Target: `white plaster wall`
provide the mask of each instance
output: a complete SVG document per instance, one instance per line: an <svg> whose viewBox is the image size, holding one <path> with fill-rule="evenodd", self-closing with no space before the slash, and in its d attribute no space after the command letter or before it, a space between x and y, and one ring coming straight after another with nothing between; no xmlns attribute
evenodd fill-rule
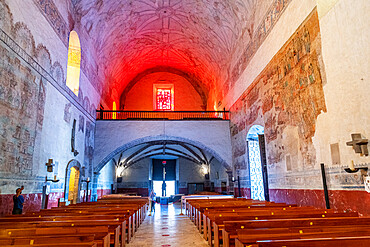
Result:
<svg viewBox="0 0 370 247"><path fill-rule="evenodd" d="M64 177L67 164L70 160L75 159L82 165L84 164L85 138L85 134L79 130L79 115L83 114L72 105L70 109L71 115L70 121L68 124L64 119L64 106L70 102L62 96L54 87L48 84L46 96L43 127L41 134L40 153L40 157L39 161L34 160L34 163L38 162L40 165L39 174L43 174L45 171L45 163L50 158L59 163L58 170L58 176ZM71 151L71 141L73 122L76 118L75 147L79 154L75 157Z"/></svg>
<svg viewBox="0 0 370 247"><path fill-rule="evenodd" d="M227 175L226 170L216 159L212 160L210 167L210 181L213 182L214 182L214 187L221 187L221 182L226 182L228 185L228 173ZM218 178L217 176L216 172L217 174L218 172Z"/></svg>
<svg viewBox="0 0 370 247"><path fill-rule="evenodd" d="M167 137L175 137L187 139L200 143L216 152L227 164L231 165L231 145L229 121L96 121L95 140L94 167L116 149L126 144L141 138L156 137L166 140Z"/></svg>
<svg viewBox="0 0 370 247"><path fill-rule="evenodd" d="M316 0L293 0L284 12L254 56L251 60L249 64L233 87L230 90L223 101L226 103L226 108L229 109L237 100L263 70L271 60L273 57L293 34L312 11L316 5Z"/></svg>
<svg viewBox="0 0 370 247"><path fill-rule="evenodd" d="M75 159L83 166L84 162L86 120L86 116L72 104L70 109L71 119L68 124L64 119L64 111L65 105L69 103L68 97L63 95L50 83L43 79L46 86L46 94L43 125L42 130L36 137L34 154L33 155L33 178L25 178L24 184L26 185L25 193L30 193L41 192L40 184L45 180L46 170L45 164L51 157L55 163L58 163L58 178L60 182L52 184L52 192L62 192L64 189L64 178L67 164L70 160ZM66 77L66 72L68 51L66 47L32 0L4 0L10 9L13 19L13 24L20 22L24 22L34 38L36 47L40 44L44 44L50 53L52 64L57 61L61 64L64 70L64 80ZM89 96L91 106L93 102L96 108L100 98L99 94L92 86L84 74L81 72L80 87L84 93L84 96ZM76 148L79 153L75 158L71 151L71 135L73 119L77 119L76 128ZM58 2L57 7L62 8L61 12L64 18L67 18L68 9L63 0ZM79 115L84 116L84 132L79 131ZM13 193L13 190L3 189L1 193ZM93 177L88 172L88 167L86 167L86 176ZM75 104L82 106L83 103L76 100ZM90 106L86 111L91 112ZM90 116L90 121L94 121Z"/></svg>
<svg viewBox="0 0 370 247"><path fill-rule="evenodd" d="M46 19L39 10L32 0L5 0L6 4L8 5L13 16L14 23L19 22L25 23L30 30L34 38L36 44L44 44L50 52L51 59L54 63L54 61L59 61L63 67L65 74L66 71L68 52L67 48L57 35L54 30ZM66 73L63 77L66 78Z"/></svg>
<svg viewBox="0 0 370 247"><path fill-rule="evenodd" d="M100 174L98 178L98 182L97 189L111 189L111 184L113 184L115 179L115 167L113 162L111 161L109 162L108 162L100 172Z"/></svg>
<svg viewBox="0 0 370 247"><path fill-rule="evenodd" d="M30 30L34 38L36 47L39 44L43 44L49 51L51 58L52 64L57 61L60 63L64 71L64 80L66 80L68 53L68 49L64 43L61 40L47 20L39 10L32 0L4 0L9 7L13 17L14 24L17 22L24 22ZM91 102L89 103L94 103L95 107L99 106L100 94L90 83L83 71L81 71L80 80L80 87L84 94L84 96L88 96ZM68 10L65 2L61 0L56 4L64 20L68 23L67 14ZM84 48L82 45L81 50L85 53Z"/></svg>
<svg viewBox="0 0 370 247"><path fill-rule="evenodd" d="M179 167L179 177L180 187L183 188L187 188L187 183L204 183L205 181L205 175L202 169L202 166L182 158L179 158L179 163L178 161Z"/></svg>
<svg viewBox="0 0 370 247"><path fill-rule="evenodd" d="M322 51L326 74L327 82L324 86L325 99L328 112L320 114L317 123L317 129L313 141L321 162L331 166L332 162L330 154L330 144L339 143L341 166L348 166L353 159L355 164L370 163L370 157L361 156L354 153L352 147L346 146L346 142L351 140L351 133L361 133L365 138L370 139L370 83L369 79L370 73L370 65L369 61L370 53L370 24L369 20L370 4L369 0L359 0L353 1L343 0L339 0L330 10L326 10L327 13L320 18L320 25L322 40Z"/></svg>
<svg viewBox="0 0 370 247"><path fill-rule="evenodd" d="M118 184L118 187L122 187L122 188L129 185L129 187L140 188L143 183L148 183L149 179L149 168L152 163L150 158L148 158L140 161L129 167L125 169L121 169L121 168L117 169L117 177L119 177L122 170L122 184ZM138 186L137 186L132 183L138 183Z"/></svg>

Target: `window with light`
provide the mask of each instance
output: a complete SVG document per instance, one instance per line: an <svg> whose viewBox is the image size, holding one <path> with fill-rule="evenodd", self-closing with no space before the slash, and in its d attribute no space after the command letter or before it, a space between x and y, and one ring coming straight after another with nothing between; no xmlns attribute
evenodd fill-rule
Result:
<svg viewBox="0 0 370 247"><path fill-rule="evenodd" d="M153 91L154 95L153 100L154 110L161 111L174 111L174 88L173 84L154 84Z"/></svg>

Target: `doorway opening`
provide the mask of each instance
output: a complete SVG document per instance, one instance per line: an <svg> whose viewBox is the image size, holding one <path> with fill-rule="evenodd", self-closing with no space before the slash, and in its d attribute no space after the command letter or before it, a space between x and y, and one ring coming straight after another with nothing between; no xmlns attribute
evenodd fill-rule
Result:
<svg viewBox="0 0 370 247"><path fill-rule="evenodd" d="M165 181L166 187L165 193L162 189L163 181L153 181L153 189L157 196L160 196L169 197L176 194L175 191L175 181ZM163 191L163 195L162 193Z"/></svg>
<svg viewBox="0 0 370 247"><path fill-rule="evenodd" d="M254 125L249 129L247 136L247 141L249 165L250 178L251 186L251 198L257 200L264 200L269 201L268 179L267 168L266 156L264 134L264 128L259 125Z"/></svg>
<svg viewBox="0 0 370 247"><path fill-rule="evenodd" d="M169 197L176 194L176 159L170 159L172 160L166 159L167 160L159 159L152 159L153 165L152 173L153 183L153 189L156 194L156 196L161 197Z"/></svg>
<svg viewBox="0 0 370 247"><path fill-rule="evenodd" d="M75 204L77 203L78 193L79 182L80 172L78 168L79 167L72 167L71 170L69 181L69 186L68 201L70 201L70 203Z"/></svg>
<svg viewBox="0 0 370 247"><path fill-rule="evenodd" d="M68 164L66 170L65 188L64 191L64 201L66 205L71 204L75 204L79 202L80 192L80 181L81 175L80 177L81 166L79 162L75 160L71 160Z"/></svg>

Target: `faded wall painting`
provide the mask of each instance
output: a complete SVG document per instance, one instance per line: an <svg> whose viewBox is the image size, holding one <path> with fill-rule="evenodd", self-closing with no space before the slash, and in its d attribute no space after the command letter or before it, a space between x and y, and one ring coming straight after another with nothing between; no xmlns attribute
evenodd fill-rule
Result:
<svg viewBox="0 0 370 247"><path fill-rule="evenodd" d="M237 169L247 169L247 164L240 162L241 157L245 156L246 133L253 124L264 124L269 168L270 173L286 173L286 155L290 154L289 161L290 169L295 171L313 167L317 162L315 150L312 141L315 130L316 121L319 114L326 111L323 84L321 52L321 43L318 17L315 9L306 20L273 58L262 72L231 108L232 116L231 128L233 151L233 159ZM272 185L275 183L272 175Z"/></svg>
<svg viewBox="0 0 370 247"><path fill-rule="evenodd" d="M36 135L42 128L46 93L44 85L39 74L32 70L22 61L13 55L12 52L0 45L0 57L2 58L0 64L0 125L0 164L1 162L0 171L7 173L14 173L26 175L31 175L32 171L33 155Z"/></svg>

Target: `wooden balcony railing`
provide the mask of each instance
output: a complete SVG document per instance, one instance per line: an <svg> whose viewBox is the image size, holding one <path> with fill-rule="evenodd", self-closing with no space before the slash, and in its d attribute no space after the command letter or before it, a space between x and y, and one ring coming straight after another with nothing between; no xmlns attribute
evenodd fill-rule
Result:
<svg viewBox="0 0 370 247"><path fill-rule="evenodd" d="M97 110L97 120L229 120L229 111L129 111L119 110L115 111L111 110Z"/></svg>

